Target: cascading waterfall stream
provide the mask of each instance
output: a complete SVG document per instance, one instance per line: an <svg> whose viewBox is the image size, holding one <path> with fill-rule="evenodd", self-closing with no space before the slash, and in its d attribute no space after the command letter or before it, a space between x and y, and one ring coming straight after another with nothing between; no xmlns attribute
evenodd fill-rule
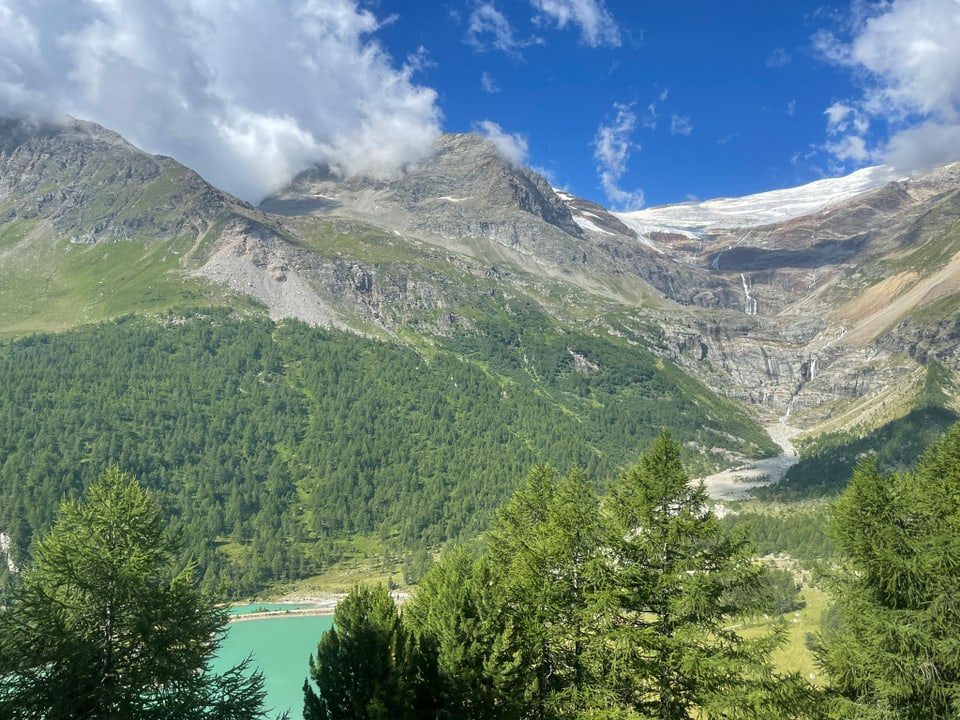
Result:
<svg viewBox="0 0 960 720"><path fill-rule="evenodd" d="M752 296L751 285L747 277L744 273L740 273L743 288L745 297L744 310L747 315L756 315L758 310L758 306L756 298Z"/></svg>

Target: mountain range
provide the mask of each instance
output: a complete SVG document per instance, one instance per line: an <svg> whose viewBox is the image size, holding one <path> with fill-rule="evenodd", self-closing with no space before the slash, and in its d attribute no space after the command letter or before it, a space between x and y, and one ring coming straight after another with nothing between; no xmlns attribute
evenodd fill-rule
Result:
<svg viewBox="0 0 960 720"><path fill-rule="evenodd" d="M642 347L739 406L759 424L787 426L812 438L826 432L867 432L914 410L931 360L948 368L947 389L960 362L960 163L902 178L878 167L788 190L617 213L558 189L534 171L513 165L485 139L471 134L441 136L430 158L389 180L340 176L334 168L314 165L254 207L219 190L171 158L148 155L107 129L77 119L45 124L8 118L0 122L0 333L9 338L74 328L132 313L149 315L182 308L216 306L345 331L414 349L427 357L434 349L457 347L458 338L487 336L491 313L508 318L531 306L556 333L579 333ZM589 372L597 363L571 344L565 361L572 370Z"/></svg>

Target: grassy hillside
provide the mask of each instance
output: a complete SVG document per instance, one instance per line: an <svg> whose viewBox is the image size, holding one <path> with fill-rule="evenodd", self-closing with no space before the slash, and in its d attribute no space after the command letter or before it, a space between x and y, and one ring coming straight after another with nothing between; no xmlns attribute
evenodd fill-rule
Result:
<svg viewBox="0 0 960 720"><path fill-rule="evenodd" d="M33 220L0 224L0 337L14 337L37 331L58 331L135 312L157 312L180 306L215 304L249 305L249 301L205 281L186 278L178 271L181 256L191 248L193 239L184 236L147 245L132 241L103 244L81 244L53 238L46 234L42 224ZM22 251L25 244L29 244L29 252Z"/></svg>

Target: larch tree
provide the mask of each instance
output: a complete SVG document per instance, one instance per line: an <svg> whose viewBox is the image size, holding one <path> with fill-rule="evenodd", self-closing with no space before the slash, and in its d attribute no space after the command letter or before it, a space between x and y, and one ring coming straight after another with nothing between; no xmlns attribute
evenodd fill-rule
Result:
<svg viewBox="0 0 960 720"><path fill-rule="evenodd" d="M779 677L773 671L769 656L781 639L777 632L747 640L734 629L739 618L753 610L751 597L759 604L765 568L754 560L752 550L743 537L728 536L710 507L702 484L693 484L682 463L680 445L664 430L647 452L613 484L608 502L614 526L609 549L616 597L609 607L605 657L610 690L617 703L643 716L663 720L685 720L690 717L806 717L812 706L808 687L796 676Z"/></svg>
<svg viewBox="0 0 960 720"><path fill-rule="evenodd" d="M477 558L461 547L449 551L428 571L404 615L414 630L435 646L442 695L439 717L487 719L551 718L572 717L592 706L595 683L600 681L590 663L590 644L599 637L594 621L599 615L590 607L596 596L598 555L603 547L598 495L578 470L561 477L551 467L537 466L528 475L525 483L500 511L486 539L487 551Z"/></svg>
<svg viewBox="0 0 960 720"><path fill-rule="evenodd" d="M587 477L577 469L562 477L550 467L540 466L532 469L525 483L499 512L487 538L492 565L498 569L498 588L508 606L511 627L522 629L522 649L528 665L528 676L523 691L529 711L527 716L539 719L572 716L606 700L596 689L604 680L597 673L595 646L602 636L596 604L602 601L605 575L605 529L598 496Z"/></svg>
<svg viewBox="0 0 960 720"><path fill-rule="evenodd" d="M0 615L0 717L16 720L86 718L101 720L200 720L251 720L263 717L263 679L259 673L248 674L245 663L219 676L209 669L228 617L213 595L197 590L191 566L167 580L179 542L165 532L159 504L132 478L113 467L91 486L83 500L62 502L55 526L35 545L33 562L27 568L9 606Z"/></svg>
<svg viewBox="0 0 960 720"><path fill-rule="evenodd" d="M383 586L371 587L360 585L336 606L333 627L324 633L319 642L316 656L309 659L310 678L304 682L304 720L401 720L415 717L417 694L415 650L402 624L394 600Z"/></svg>
<svg viewBox="0 0 960 720"><path fill-rule="evenodd" d="M847 562L833 578L831 592L839 621L822 631L817 658L828 675L838 716L856 718L902 718L906 720L956 718L960 713L960 425L953 427L942 440L930 446L914 471L883 476L872 461L864 461L857 467L847 489L834 506L829 528Z"/></svg>
<svg viewBox="0 0 960 720"><path fill-rule="evenodd" d="M777 631L747 640L735 629L744 616L765 602L766 571L742 537L729 537L708 505L703 487L692 483L681 462L679 445L665 431L634 467L622 474L609 493L602 497L579 470L562 476L548 466L536 466L513 497L499 510L478 557L458 548L448 552L428 571L403 616L403 622L422 642L436 668L436 704L426 717L519 720L613 720L713 718L806 718L816 716L815 696L810 685L795 675L778 676L769 660L783 633ZM349 667L369 650L352 650L342 642L324 663L332 668ZM374 678L364 683L365 692L390 683ZM328 712L307 717L349 717ZM386 626L393 627L395 616L387 612ZM382 638L375 647L391 645Z"/></svg>
<svg viewBox="0 0 960 720"><path fill-rule="evenodd" d="M435 693L435 716L447 720L509 720L520 717L524 705L522 688L530 665L520 640L520 629L512 621L513 615L499 581L501 576L487 555L478 555L462 545L449 549L431 566L418 585L412 599L404 606L403 621L419 639L427 661L434 663L433 681L430 685Z"/></svg>

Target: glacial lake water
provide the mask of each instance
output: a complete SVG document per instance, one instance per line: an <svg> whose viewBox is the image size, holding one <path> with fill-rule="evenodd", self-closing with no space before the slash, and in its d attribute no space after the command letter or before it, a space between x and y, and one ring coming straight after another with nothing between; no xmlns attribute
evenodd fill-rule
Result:
<svg viewBox="0 0 960 720"><path fill-rule="evenodd" d="M218 656L213 664L213 672L222 672L240 662L249 655L253 656L252 665L263 670L267 694L265 705L270 711L268 717L272 718L284 710L290 709L290 720L299 720L302 716L303 700L302 685L308 674L308 657L315 652L321 635L334 624L332 616L279 616L230 623ZM234 613L255 612L259 606L254 606ZM267 609L287 609L293 606L267 606Z"/></svg>

